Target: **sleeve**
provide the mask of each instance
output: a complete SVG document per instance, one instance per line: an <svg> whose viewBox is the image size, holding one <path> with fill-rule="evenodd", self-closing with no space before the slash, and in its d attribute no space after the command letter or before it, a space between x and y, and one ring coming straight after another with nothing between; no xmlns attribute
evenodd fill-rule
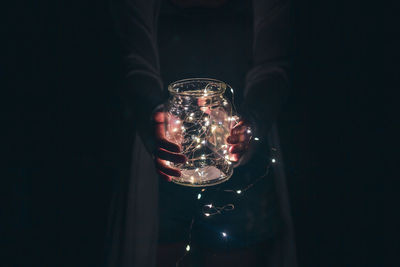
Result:
<svg viewBox="0 0 400 267"><path fill-rule="evenodd" d="M157 42L157 23L160 5L160 0L111 0L111 10L116 25L116 29L122 45L123 56L126 68L125 73L124 90L123 95L136 123L139 130L145 128L150 121L151 114L155 107L161 104L164 100L160 72Z"/></svg>
<svg viewBox="0 0 400 267"><path fill-rule="evenodd" d="M290 56L291 50L291 8L289 0L253 0L254 31L253 52L253 66L248 73L246 77L246 85L244 93L244 100L241 109L243 115L249 119L255 127L255 132L258 136L265 137L275 121L284 102L288 95L289 83Z"/></svg>

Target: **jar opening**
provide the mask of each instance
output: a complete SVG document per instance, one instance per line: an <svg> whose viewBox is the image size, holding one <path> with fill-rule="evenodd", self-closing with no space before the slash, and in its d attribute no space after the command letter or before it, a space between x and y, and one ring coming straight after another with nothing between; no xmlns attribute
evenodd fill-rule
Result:
<svg viewBox="0 0 400 267"><path fill-rule="evenodd" d="M222 95L225 91L227 87L230 88L230 86L223 82L215 79L205 78L194 78L190 79L185 79L177 81L172 83L168 86L168 90L171 94L176 95L197 96L195 97L204 96L209 96Z"/></svg>

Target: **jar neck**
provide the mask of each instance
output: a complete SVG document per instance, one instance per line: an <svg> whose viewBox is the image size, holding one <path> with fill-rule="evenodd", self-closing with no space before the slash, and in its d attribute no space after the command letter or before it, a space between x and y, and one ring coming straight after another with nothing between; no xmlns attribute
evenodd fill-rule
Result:
<svg viewBox="0 0 400 267"><path fill-rule="evenodd" d="M171 96L173 102L183 106L195 105L198 106L204 106L217 105L221 104L224 100L223 95L221 94L216 94L209 96L195 96L185 95L175 94Z"/></svg>

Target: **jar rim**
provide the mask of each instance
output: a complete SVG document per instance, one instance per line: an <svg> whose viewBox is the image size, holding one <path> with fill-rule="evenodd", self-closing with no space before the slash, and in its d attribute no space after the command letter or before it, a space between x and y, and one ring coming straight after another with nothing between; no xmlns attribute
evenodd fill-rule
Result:
<svg viewBox="0 0 400 267"><path fill-rule="evenodd" d="M187 78L189 79L184 79L173 82L168 86L168 90L171 94L175 95L198 96L210 96L221 95L225 92L226 88L233 89L228 84L222 81L216 79L210 78ZM200 86L195 88L189 89L182 87L191 83L206 84L204 88ZM208 88L207 87L211 82L213 86Z"/></svg>

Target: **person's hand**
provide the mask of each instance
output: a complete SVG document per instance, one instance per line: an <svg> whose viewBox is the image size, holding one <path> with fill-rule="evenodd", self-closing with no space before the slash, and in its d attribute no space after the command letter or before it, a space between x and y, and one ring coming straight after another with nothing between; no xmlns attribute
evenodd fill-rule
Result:
<svg viewBox="0 0 400 267"><path fill-rule="evenodd" d="M165 117L165 113L161 111L156 111L153 116L153 120L155 123L155 130L156 148L154 154L154 158L156 170L160 177L168 181L172 180L172 176L177 177L181 177L181 172L177 169L171 167L169 163L183 163L187 161L186 157L181 153L181 148L179 145L169 141L166 139L164 123Z"/></svg>
<svg viewBox="0 0 400 267"><path fill-rule="evenodd" d="M250 124L244 121L245 120L241 120L231 129L230 136L226 138L229 145L229 157L230 161L234 163L236 167L243 163L245 163L249 157L250 153L249 154L250 148L250 141L252 136L251 131Z"/></svg>

